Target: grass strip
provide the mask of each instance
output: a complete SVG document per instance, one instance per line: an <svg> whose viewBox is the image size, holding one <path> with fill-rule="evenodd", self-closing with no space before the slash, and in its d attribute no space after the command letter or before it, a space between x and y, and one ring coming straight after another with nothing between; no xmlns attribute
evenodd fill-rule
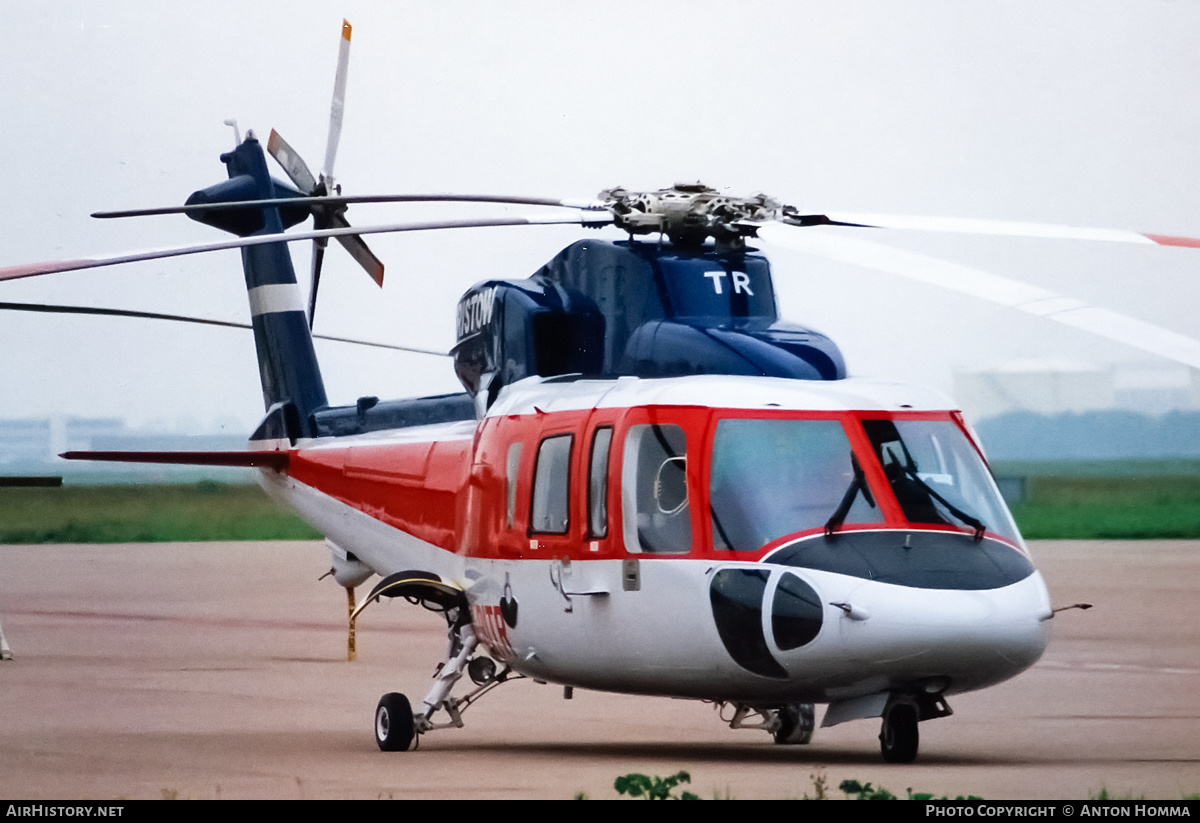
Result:
<svg viewBox="0 0 1200 823"><path fill-rule="evenodd" d="M321 536L296 516L282 510L255 485L223 484L208 481L185 485L118 486L80 486L51 489L0 489L0 543L94 543L232 540L315 539Z"/></svg>
<svg viewBox="0 0 1200 823"><path fill-rule="evenodd" d="M92 543L227 540L315 539L321 536L294 515L281 510L255 485L205 483L132 486L69 486L61 488L0 488L0 544L78 542ZM1158 476L1092 476L1073 474L1066 476L1028 475L1027 501L1011 508L1024 537L1035 539L1200 539L1200 475Z"/></svg>
<svg viewBox="0 0 1200 823"><path fill-rule="evenodd" d="M1200 539L1200 476L1155 477L1033 477L1028 479L1028 502L1013 505L1012 510L1024 537L1034 539Z"/></svg>

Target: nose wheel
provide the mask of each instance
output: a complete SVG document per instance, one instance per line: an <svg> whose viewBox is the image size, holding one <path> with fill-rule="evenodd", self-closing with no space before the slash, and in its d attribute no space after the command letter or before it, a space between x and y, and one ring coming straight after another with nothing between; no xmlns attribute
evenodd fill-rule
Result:
<svg viewBox="0 0 1200 823"><path fill-rule="evenodd" d="M811 703L790 703L778 709L778 726L773 733L774 743L782 745L793 745L806 744L811 741L815 725L815 706Z"/></svg>
<svg viewBox="0 0 1200 823"><path fill-rule="evenodd" d="M894 703L884 714L881 732L879 736L882 755L885 761L891 763L911 763L916 759L919 741L918 722L918 707L909 703Z"/></svg>

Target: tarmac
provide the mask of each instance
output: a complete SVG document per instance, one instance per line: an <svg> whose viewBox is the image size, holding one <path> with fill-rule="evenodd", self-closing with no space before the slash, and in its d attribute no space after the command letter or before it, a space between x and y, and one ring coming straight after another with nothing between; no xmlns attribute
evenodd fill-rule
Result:
<svg viewBox="0 0 1200 823"><path fill-rule="evenodd" d="M840 781L851 778L890 789L997 799L1085 799L1105 789L1109 795L1177 800L1200 789L1200 541L1035 542L1031 548L1057 607L1088 601L1096 608L1059 613L1048 653L1031 671L995 688L950 699L955 715L921 724L921 754L914 765L885 765L877 747L878 721L857 721L818 731L809 746L775 746L764 732L727 729L713 706L694 701L633 697L576 690L568 701L561 688L525 680L504 684L465 713L465 727L425 734L417 752L379 753L372 736L373 709L382 693L399 690L419 700L446 648L444 621L402 601L371 606L358 621L358 661L346 662L345 592L330 580L316 581L330 564L321 542L0 546L0 622L14 659L0 661L0 799L277 798L569 798L581 791L593 798L616 798L613 780L632 771L664 776L685 769L701 797L798 798L825 790L836 799Z"/></svg>

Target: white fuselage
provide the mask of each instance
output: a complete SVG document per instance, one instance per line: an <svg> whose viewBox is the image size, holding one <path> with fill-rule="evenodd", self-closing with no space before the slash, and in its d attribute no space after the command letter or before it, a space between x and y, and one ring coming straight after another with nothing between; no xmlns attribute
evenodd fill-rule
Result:
<svg viewBox="0 0 1200 823"><path fill-rule="evenodd" d="M405 527L343 489L264 470L265 489L382 576L413 568L433 573L464 591L480 639L498 659L527 676L584 688L778 705L785 701L836 702L897 690L925 688L947 694L981 688L1010 678L1035 663L1044 650L1050 607L1045 585L1037 571L996 587L900 584L826 569L772 563L781 550L801 541L828 539L811 532L784 539L760 554L705 550L702 531L695 549L666 554L641 551L615 520L602 540L589 540L584 532L542 537L522 525L512 554L490 549L488 533L461 525L453 545ZM834 415L844 410L871 415L940 414L951 407L937 395L893 385L850 380L824 385L760 378L693 377L653 380L584 381L546 384L533 379L507 388L481 424L455 423L302 443L299 455L339 454L335 465L351 465L354 449L380 451L425 442L459 442L465 467L454 516L487 519L489 510L502 511L504 465L486 468L488 421L526 421L524 459L530 460L540 437L558 430L555 414L569 413L579 455L571 470L585 478L584 444L593 415L615 422L615 443L626 434L620 416L626 409L710 406L735 413ZM791 630L779 619L778 592L785 577L816 596L820 615L807 613L815 634L800 641L779 638ZM730 630L718 628L715 578L750 581L754 586L724 613L731 625L749 629L745 659L730 657ZM895 523L888 520L853 532L901 543L926 532L921 523ZM620 496L619 442L614 448L608 517L631 517ZM689 462L692 505L705 499L706 484L695 483ZM971 550L968 538L942 525L933 531L958 538ZM700 435L688 459L699 467ZM1018 536L1010 551L1028 560ZM416 469L398 467L395 475L417 477ZM882 472L870 476L879 496Z"/></svg>

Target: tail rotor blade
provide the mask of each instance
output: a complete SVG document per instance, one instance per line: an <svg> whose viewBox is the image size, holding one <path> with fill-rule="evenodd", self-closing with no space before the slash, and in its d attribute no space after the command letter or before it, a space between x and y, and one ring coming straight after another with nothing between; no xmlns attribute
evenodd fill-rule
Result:
<svg viewBox="0 0 1200 823"><path fill-rule="evenodd" d="M296 185L307 194L317 196L335 193L333 171L342 129L352 28L348 21L343 20L336 73L331 102L329 126L324 163L320 180L315 179L303 160L274 129L271 134L268 149ZM369 249L361 238L353 234L338 235L338 240L379 286L383 285L383 265ZM313 326L320 279L327 238L314 239L308 312L309 326ZM313 205L314 227L318 231L332 229L349 230L350 226L344 217L345 203L320 207Z"/></svg>
<svg viewBox="0 0 1200 823"><path fill-rule="evenodd" d="M337 69L331 103L329 128L322 177L325 193L336 193L333 172L342 126L348 74L348 67L352 28L348 21L343 19ZM383 265L358 235L344 235L337 238L340 243L379 286L383 286ZM331 207L326 212L327 217L319 228L350 228L344 217L345 205L339 208ZM310 322L314 312L320 270L318 261L314 266L311 299ZM323 254L323 243L319 253Z"/></svg>
<svg viewBox="0 0 1200 823"><path fill-rule="evenodd" d="M308 312L308 323L311 332L315 319L315 312L322 265L327 239L315 239L313 244Z"/></svg>
<svg viewBox="0 0 1200 823"><path fill-rule="evenodd" d="M268 144L268 151L277 161L294 184L304 193L311 194L317 189L318 183L301 157L282 137L276 130L272 129Z"/></svg>
<svg viewBox="0 0 1200 823"><path fill-rule="evenodd" d="M347 80L349 52L352 28L347 21L343 19L338 62L332 99L323 175L327 188L332 189L333 169L341 133Z"/></svg>
<svg viewBox="0 0 1200 823"><path fill-rule="evenodd" d="M384 264L374 255L359 235L339 235L338 241L354 259L381 288L383 286L384 270ZM341 214L335 214L330 222L332 228L350 228L349 224Z"/></svg>

